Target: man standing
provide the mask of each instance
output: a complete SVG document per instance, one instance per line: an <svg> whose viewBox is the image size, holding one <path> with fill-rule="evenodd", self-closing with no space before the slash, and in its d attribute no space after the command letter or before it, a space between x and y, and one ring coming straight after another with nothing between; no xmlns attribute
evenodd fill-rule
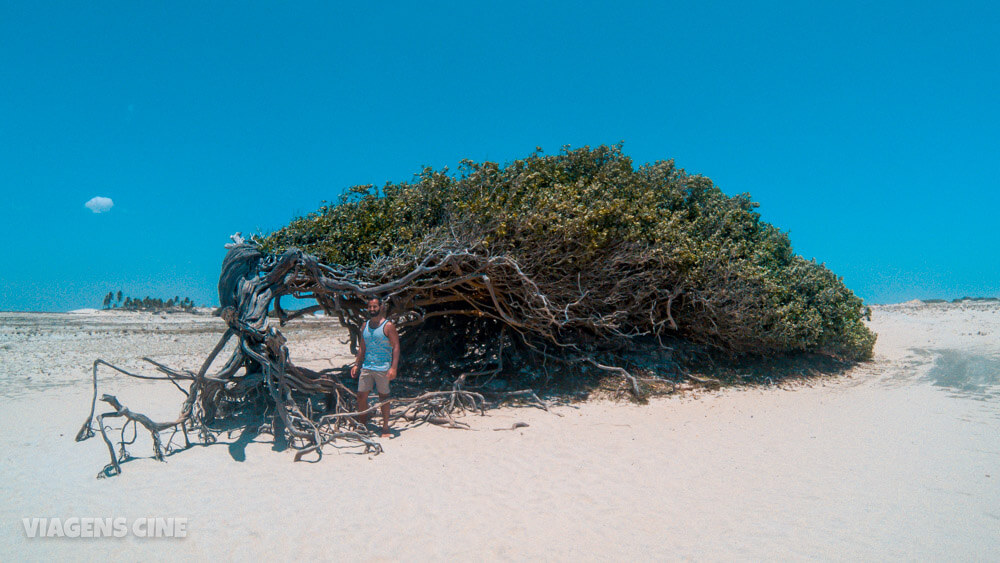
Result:
<svg viewBox="0 0 1000 563"><path fill-rule="evenodd" d="M398 333L393 323L386 320L386 304L378 298L372 298L367 305L370 320L363 325L361 339L355 364L351 370L352 377L359 378L357 401L359 411L368 410L368 397L374 385L378 393L383 420L382 438L390 438L389 423L390 408L389 399L390 388L389 382L396 378L400 354L400 349ZM359 416L362 424L367 424L368 415L364 414Z"/></svg>

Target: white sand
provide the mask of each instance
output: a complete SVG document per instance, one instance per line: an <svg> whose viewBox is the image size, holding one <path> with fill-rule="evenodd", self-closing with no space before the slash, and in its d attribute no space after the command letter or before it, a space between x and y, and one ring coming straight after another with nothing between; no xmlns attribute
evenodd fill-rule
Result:
<svg viewBox="0 0 1000 563"><path fill-rule="evenodd" d="M50 558L103 559L110 553L132 559L304 557L371 560L492 559L820 559L996 560L1000 552L1000 374L1000 306L976 305L878 307L872 325L880 333L876 361L857 368L848 377L785 388L744 388L655 400L643 406L594 402L556 408L561 417L531 408L505 408L484 417L467 417L473 432L426 426L405 429L376 457L331 451L319 464L292 463L292 451L275 452L267 442L194 448L170 457L166 464L143 458L125 464L122 476L103 480L93 478L109 456L99 437L79 444L72 439L89 410L89 365L96 356L136 368L142 355L183 367L196 368L223 328L216 319L183 315L0 315L0 381L2 388L0 559ZM21 517L187 517L187 538L112 539L26 538ZM182 396L169 385L126 380L106 374L101 384L132 407L163 419L175 415ZM345 348L316 322L291 332L294 354L319 368L344 361ZM492 431L520 421L531 426L514 431ZM130 451L148 456L144 444Z"/></svg>

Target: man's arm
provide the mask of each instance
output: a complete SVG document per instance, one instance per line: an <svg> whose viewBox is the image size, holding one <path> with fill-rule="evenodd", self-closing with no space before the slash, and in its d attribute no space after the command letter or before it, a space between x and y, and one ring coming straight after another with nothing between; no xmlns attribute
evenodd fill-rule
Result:
<svg viewBox="0 0 1000 563"><path fill-rule="evenodd" d="M396 379L397 371L401 352L399 338L397 330L393 323L387 321L384 331L392 347L392 363L386 377L390 380Z"/></svg>
<svg viewBox="0 0 1000 563"><path fill-rule="evenodd" d="M362 333L359 337L359 342L358 351L356 356L355 365L351 369L351 377L357 378L364 361L366 352L364 337Z"/></svg>

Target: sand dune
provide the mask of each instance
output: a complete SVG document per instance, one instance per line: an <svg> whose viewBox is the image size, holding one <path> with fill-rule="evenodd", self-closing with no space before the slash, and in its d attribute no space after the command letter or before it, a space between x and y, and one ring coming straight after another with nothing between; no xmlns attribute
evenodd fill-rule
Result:
<svg viewBox="0 0 1000 563"><path fill-rule="evenodd" d="M0 558L101 558L111 551L134 558L218 557L244 559L283 556L371 560L482 559L800 559L997 559L1000 551L1000 308L994 304L916 305L876 307L872 326L879 334L875 360L842 377L793 386L740 388L657 399L642 406L595 401L557 407L554 414L531 408L505 408L465 419L473 430L461 431L428 426L406 426L379 457L332 451L319 464L293 463L291 451L277 452L264 439L234 435L213 446L186 450L162 462L134 459L116 479L94 479L109 454L98 438L77 444L72 439L89 409L89 365L97 356L138 370L143 355L180 367L196 368L225 327L209 316L81 313L76 315L0 314L0 394L2 398ZM26 538L22 517L80 517L184 517L189 521L186 538ZM319 368L348 361L345 348L323 319L316 319L289 331L295 357ZM165 418L175 415L182 395L170 386L117 378L107 373L100 384L140 410ZM529 426L502 432L518 421Z"/></svg>

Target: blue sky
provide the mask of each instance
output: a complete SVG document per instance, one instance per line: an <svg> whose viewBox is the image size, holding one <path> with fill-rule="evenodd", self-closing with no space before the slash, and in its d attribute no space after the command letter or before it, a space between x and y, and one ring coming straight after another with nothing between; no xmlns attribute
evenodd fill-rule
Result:
<svg viewBox="0 0 1000 563"><path fill-rule="evenodd" d="M25 2L0 2L0 235L5 253L0 272L0 310L64 310L97 306L109 288L138 296L188 295L201 303L216 303L215 286L228 234L273 230L356 184L409 180L423 165L453 167L463 158L504 162L528 155L537 145L554 154L561 147L623 142L636 163L671 158L688 171L709 176L727 193L750 192L766 220L789 232L797 253L824 262L864 299L875 304L918 298L1000 295L997 222L1000 180L1000 63L1000 9L993 2L666 3L593 2L417 3L249 3ZM96 196L113 199L113 209L97 214L83 205Z"/></svg>

